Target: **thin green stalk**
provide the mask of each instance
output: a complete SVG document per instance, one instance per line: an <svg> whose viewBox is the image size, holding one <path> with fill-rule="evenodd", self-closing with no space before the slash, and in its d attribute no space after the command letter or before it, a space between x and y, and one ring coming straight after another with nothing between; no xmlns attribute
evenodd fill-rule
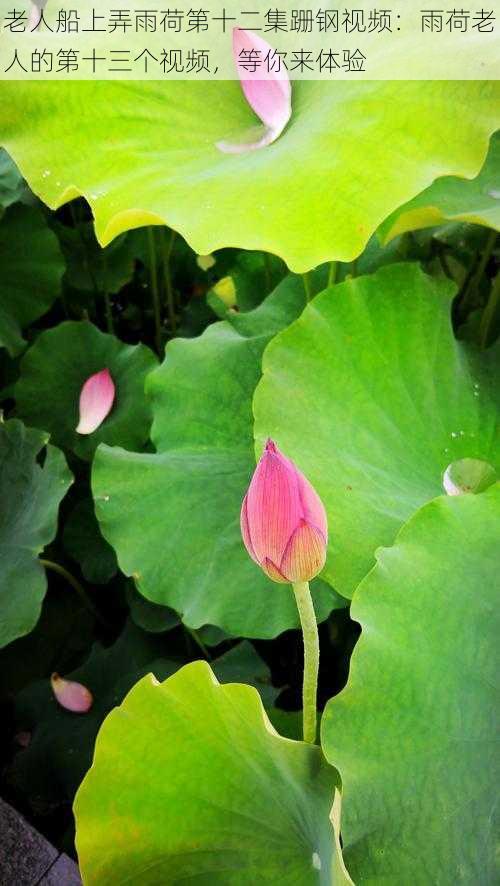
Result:
<svg viewBox="0 0 500 886"><path fill-rule="evenodd" d="M107 282L107 264L105 254L103 249L102 258L104 285L104 293L103 291L104 299L105 311L107 330L110 334L114 334L114 323L111 302Z"/></svg>
<svg viewBox="0 0 500 886"><path fill-rule="evenodd" d="M175 231L171 230L169 239L166 236L166 229L163 229L163 238L164 264L163 262L166 299L166 305L171 331L175 335L177 328L177 320L174 295L170 263L170 259L176 235Z"/></svg>
<svg viewBox="0 0 500 886"><path fill-rule="evenodd" d="M60 294L61 302L64 314L66 319L69 319L70 316L66 298L63 287Z"/></svg>
<svg viewBox="0 0 500 886"><path fill-rule="evenodd" d="M205 645L195 630L191 629L184 625L185 629L194 642L199 648L202 652L207 661L211 661L211 656Z"/></svg>
<svg viewBox="0 0 500 886"><path fill-rule="evenodd" d="M448 261L446 256L441 249L438 254L439 261L444 274L449 278L453 280L453 275L449 266Z"/></svg>
<svg viewBox="0 0 500 886"><path fill-rule="evenodd" d="M462 290L459 301L459 310L462 318L466 317L472 296L476 293L481 279L485 271L495 247L497 236L497 232L492 229L489 234L483 251L473 271L469 273Z"/></svg>
<svg viewBox="0 0 500 886"><path fill-rule="evenodd" d="M114 323L112 311L111 301L109 295L107 291L105 291L104 294L105 314L106 318L106 325L108 333L114 334Z"/></svg>
<svg viewBox="0 0 500 886"><path fill-rule="evenodd" d="M86 608L91 612L94 617L107 627L109 627L90 599L82 585L66 568L59 564L52 561L40 558L39 561L44 568L57 574L64 578L73 588L77 592Z"/></svg>
<svg viewBox="0 0 500 886"><path fill-rule="evenodd" d="M475 276L478 282L485 271L492 254L494 250L497 238L497 231L491 230L489 234L480 260L477 269Z"/></svg>
<svg viewBox="0 0 500 886"><path fill-rule="evenodd" d="M299 613L303 636L304 652L303 699L303 737L305 742L315 743L317 730L317 694L319 663L319 637L316 617L308 582L293 583L293 589Z"/></svg>
<svg viewBox="0 0 500 886"><path fill-rule="evenodd" d="M313 298L311 281L309 272L307 272L302 274L303 284L304 282L304 288L306 296L306 300L309 302Z"/></svg>
<svg viewBox="0 0 500 886"><path fill-rule="evenodd" d="M97 302L99 294L99 288L91 264L89 260L87 244L81 230L74 203L70 202L69 207L74 227L81 244L83 256L82 257L83 265L90 278L94 291Z"/></svg>
<svg viewBox="0 0 500 886"><path fill-rule="evenodd" d="M338 269L338 261L331 261L329 267L329 271L327 285L328 287L334 285L336 281L337 277Z"/></svg>
<svg viewBox="0 0 500 886"><path fill-rule="evenodd" d="M491 327L497 314L500 309L500 272L494 279L488 301L483 311L479 331L479 340L481 348L486 348L488 344Z"/></svg>
<svg viewBox="0 0 500 886"><path fill-rule="evenodd" d="M272 277L271 270L270 257L267 252L263 252L264 267L264 271L267 291L270 292L272 287Z"/></svg>
<svg viewBox="0 0 500 886"><path fill-rule="evenodd" d="M158 278L157 261L154 231L153 227L148 227L147 232L149 252L151 283L151 289L155 329L155 346L158 354L161 356L162 347L161 326L161 311Z"/></svg>

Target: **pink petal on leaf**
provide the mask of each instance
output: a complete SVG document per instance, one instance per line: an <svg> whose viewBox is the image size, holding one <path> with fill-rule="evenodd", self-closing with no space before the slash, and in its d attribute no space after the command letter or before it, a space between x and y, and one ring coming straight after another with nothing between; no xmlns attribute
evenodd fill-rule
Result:
<svg viewBox="0 0 500 886"><path fill-rule="evenodd" d="M291 116L291 83L286 69L275 71L268 71L266 65L266 57L273 52L273 48L259 36L246 29L233 28L233 55L244 94L248 102L265 127L256 134L253 132L236 142L224 140L217 143L217 147L224 153L241 153L263 147L275 141L283 131ZM241 64L249 58L250 52L263 63L253 72L245 70Z"/></svg>
<svg viewBox="0 0 500 886"><path fill-rule="evenodd" d="M80 417L76 432L83 435L90 434L100 426L111 410L115 396L115 386L108 369L104 369L88 378L81 390L79 405Z"/></svg>
<svg viewBox="0 0 500 886"><path fill-rule="evenodd" d="M90 691L83 685L75 681L67 680L55 673L51 675L51 684L54 695L59 704L67 710L77 713L86 713L92 707L93 701L93 697Z"/></svg>

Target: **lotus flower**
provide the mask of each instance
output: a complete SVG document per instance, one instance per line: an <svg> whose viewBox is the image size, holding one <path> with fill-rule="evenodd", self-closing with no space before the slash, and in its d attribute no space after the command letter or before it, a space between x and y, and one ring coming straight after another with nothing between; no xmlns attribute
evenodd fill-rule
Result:
<svg viewBox="0 0 500 886"><path fill-rule="evenodd" d="M90 691L83 685L77 682L67 680L55 673L51 675L51 684L54 695L59 704L67 710L77 713L86 713L92 707L93 701L93 697Z"/></svg>
<svg viewBox="0 0 500 886"><path fill-rule="evenodd" d="M269 439L253 476L241 509L241 529L244 543L250 556L272 580L282 583L307 582L321 571L325 562L327 541L327 520L325 510L319 497L309 482L293 463L282 454L273 441Z"/></svg>
<svg viewBox="0 0 500 886"><path fill-rule="evenodd" d="M268 71L266 64L266 57L274 52L272 47L263 39L250 31L239 28L233 28L233 54L243 92L249 104L264 124L264 130L236 142L223 140L217 143L217 147L224 153L240 153L261 148L275 141L283 131L291 116L291 85L286 68ZM242 65L250 52L263 63L254 72L246 70Z"/></svg>
<svg viewBox="0 0 500 886"><path fill-rule="evenodd" d="M108 369L104 369L88 378L82 387L79 404L79 423L75 432L84 435L91 434L100 426L111 410L115 396L115 386Z"/></svg>

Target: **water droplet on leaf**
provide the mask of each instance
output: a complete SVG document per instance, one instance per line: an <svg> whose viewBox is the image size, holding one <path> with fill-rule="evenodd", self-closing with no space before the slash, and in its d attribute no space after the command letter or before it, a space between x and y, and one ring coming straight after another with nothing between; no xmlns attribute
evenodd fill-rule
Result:
<svg viewBox="0 0 500 886"><path fill-rule="evenodd" d="M479 459L464 458L450 463L443 474L443 488L448 495L452 496L470 493L476 494L485 490L497 480L497 475L495 469L488 463Z"/></svg>

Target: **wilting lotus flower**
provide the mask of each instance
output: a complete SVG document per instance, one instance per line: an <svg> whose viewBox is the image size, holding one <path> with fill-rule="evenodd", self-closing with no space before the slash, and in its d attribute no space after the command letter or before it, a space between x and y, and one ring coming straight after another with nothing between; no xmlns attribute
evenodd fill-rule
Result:
<svg viewBox="0 0 500 886"><path fill-rule="evenodd" d="M93 697L90 691L83 685L74 681L64 679L56 673L53 673L51 677L51 686L56 699L61 706L67 710L77 713L86 713L92 707L93 701Z"/></svg>
<svg viewBox="0 0 500 886"><path fill-rule="evenodd" d="M256 136L254 132L236 142L223 140L217 143L217 148L226 153L241 153L263 147L275 141L283 131L291 116L291 85L287 71L278 60L278 70L267 71L266 57L273 52L273 48L259 36L245 29L233 28L233 54L243 92L249 104L266 127ZM250 52L263 63L254 72L245 70L242 64L248 57Z"/></svg>
<svg viewBox="0 0 500 886"><path fill-rule="evenodd" d="M327 520L325 510L319 497L309 482L293 463L282 454L272 440L268 440L263 454L258 464L243 502L241 513L241 529L244 542L249 554L271 579L277 582L288 583L306 582L318 574L325 563L327 540Z"/></svg>
<svg viewBox="0 0 500 886"><path fill-rule="evenodd" d="M108 369L104 369L88 378L82 387L79 404L79 423L75 431L83 435L90 434L100 426L111 410L115 396L115 386Z"/></svg>

